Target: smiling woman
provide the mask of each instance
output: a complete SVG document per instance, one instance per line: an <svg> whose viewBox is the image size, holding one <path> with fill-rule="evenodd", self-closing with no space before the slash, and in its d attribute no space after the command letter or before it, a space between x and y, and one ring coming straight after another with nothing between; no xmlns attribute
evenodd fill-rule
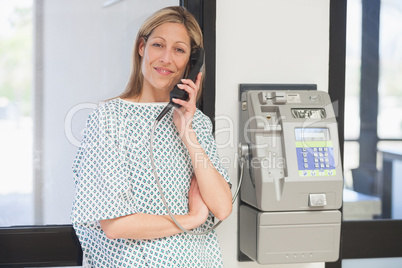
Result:
<svg viewBox="0 0 402 268"><path fill-rule="evenodd" d="M103 104L89 116L83 139L73 166L74 178L76 188L72 214L72 222L82 246L85 265L95 267L114 265L118 266L181 267L224 267L215 231L205 232L213 223L213 216L221 220L227 219L233 208L228 174L221 164L212 132L212 121L195 107L202 77L200 72L195 81L183 78L190 63L190 57L202 47L202 32L195 19L184 7L172 6L157 11L146 20L140 29L135 42L131 79L124 94ZM189 94L187 100L171 99L181 107L168 112L156 129L152 129L153 124L170 98L170 93L178 82L178 87ZM186 229L192 229L198 236L183 231L168 214L167 206L177 222ZM158 188L159 182L168 202L164 205ZM151 167L155 162L159 180L158 184ZM153 140L149 140L152 131L157 132ZM208 164L200 166L199 161Z"/></svg>

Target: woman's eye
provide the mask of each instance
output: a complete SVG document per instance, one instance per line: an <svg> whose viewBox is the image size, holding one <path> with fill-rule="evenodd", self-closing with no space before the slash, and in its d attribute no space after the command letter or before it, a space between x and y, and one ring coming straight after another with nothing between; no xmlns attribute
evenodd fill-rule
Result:
<svg viewBox="0 0 402 268"><path fill-rule="evenodd" d="M158 47L163 47L163 45L159 43L155 43L151 46Z"/></svg>
<svg viewBox="0 0 402 268"><path fill-rule="evenodd" d="M178 48L175 50L181 53L185 53L185 50L181 48Z"/></svg>

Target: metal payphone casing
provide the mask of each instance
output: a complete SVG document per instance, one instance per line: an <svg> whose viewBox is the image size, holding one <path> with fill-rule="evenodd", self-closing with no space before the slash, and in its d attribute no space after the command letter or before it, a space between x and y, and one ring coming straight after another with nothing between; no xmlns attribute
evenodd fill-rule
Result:
<svg viewBox="0 0 402 268"><path fill-rule="evenodd" d="M339 256L340 231L343 182L343 174L340 157L337 124L333 108L329 96L326 92L305 89L314 89L316 85L241 85L240 104L240 154L246 157L243 183L241 187L241 200L239 212L239 247L241 252L261 264L336 261Z"/></svg>

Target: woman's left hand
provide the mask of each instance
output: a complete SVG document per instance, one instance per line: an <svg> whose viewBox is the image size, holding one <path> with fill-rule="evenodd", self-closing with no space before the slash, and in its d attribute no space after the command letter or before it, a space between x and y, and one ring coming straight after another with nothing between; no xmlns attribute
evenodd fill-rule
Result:
<svg viewBox="0 0 402 268"><path fill-rule="evenodd" d="M196 102L202 75L201 71L198 75L195 83L190 79L181 79L182 84L178 84L179 88L186 91L189 95L188 100L174 99L171 101L182 106L179 109L175 108L174 110L173 121L176 127L179 132L181 137L185 134L187 130L191 129L192 120L196 110Z"/></svg>

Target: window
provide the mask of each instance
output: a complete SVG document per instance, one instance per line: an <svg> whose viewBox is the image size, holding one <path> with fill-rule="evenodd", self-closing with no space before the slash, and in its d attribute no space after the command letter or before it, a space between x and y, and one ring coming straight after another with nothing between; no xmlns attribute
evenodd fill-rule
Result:
<svg viewBox="0 0 402 268"><path fill-rule="evenodd" d="M33 224L33 208L32 204L33 196L33 131L32 108L32 89L33 77L32 73L33 57L32 49L33 45L33 5L32 0L20 0L16 1L0 1L0 74L0 129L0 157L1 169L0 192L0 226L21 225L28 225Z"/></svg>
<svg viewBox="0 0 402 268"><path fill-rule="evenodd" d="M346 188L345 197L356 198L354 202L346 202L344 206L345 219L402 218L402 200L391 193L401 191L399 180L396 180L396 175L400 170L402 150L402 26L402 2L395 0L369 1L351 0L348 3L346 72L345 125L345 151L344 155L345 181ZM365 199L366 205L370 202L370 207L364 209L371 212L364 216L348 215L349 211L356 214L356 206L352 212L349 207L352 203L357 205L359 197ZM365 208L360 207L360 212Z"/></svg>
<svg viewBox="0 0 402 268"><path fill-rule="evenodd" d="M381 2L380 25L380 69L379 94L378 135L380 139L389 139L402 140L402 2L395 0L384 0Z"/></svg>
<svg viewBox="0 0 402 268"><path fill-rule="evenodd" d="M0 226L43 224L69 224L74 190L71 167L81 139L87 116L100 102L118 95L124 90L130 72L133 43L138 29L143 20L155 10L168 5L178 5L178 0L152 4L135 1L118 1L115 5L104 7L97 1L47 1L17 0L19 1L1 1L0 50L0 66L2 75L0 79L0 136L2 175L0 182Z"/></svg>

